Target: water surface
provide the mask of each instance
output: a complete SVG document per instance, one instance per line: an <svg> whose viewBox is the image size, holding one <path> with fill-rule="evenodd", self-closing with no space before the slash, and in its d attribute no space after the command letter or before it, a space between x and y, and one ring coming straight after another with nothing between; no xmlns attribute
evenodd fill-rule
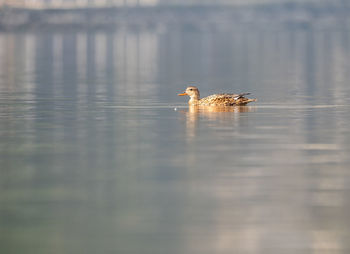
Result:
<svg viewBox="0 0 350 254"><path fill-rule="evenodd" d="M25 32L0 34L0 247L2 253L268 253L348 253L350 232L349 212L350 96L350 30L346 27L274 27L258 28L239 26L228 30L153 29L79 32ZM222 112L188 108L185 98L175 96L189 84L197 84L203 96L218 92L250 92L259 102Z"/></svg>

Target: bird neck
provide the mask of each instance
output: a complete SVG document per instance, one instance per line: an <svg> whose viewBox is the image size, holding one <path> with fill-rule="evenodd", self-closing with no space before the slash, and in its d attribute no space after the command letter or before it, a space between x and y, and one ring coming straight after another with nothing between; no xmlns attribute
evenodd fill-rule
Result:
<svg viewBox="0 0 350 254"><path fill-rule="evenodd" d="M197 104L200 99L199 95L195 94L196 95L191 96L189 102L190 105L193 105Z"/></svg>

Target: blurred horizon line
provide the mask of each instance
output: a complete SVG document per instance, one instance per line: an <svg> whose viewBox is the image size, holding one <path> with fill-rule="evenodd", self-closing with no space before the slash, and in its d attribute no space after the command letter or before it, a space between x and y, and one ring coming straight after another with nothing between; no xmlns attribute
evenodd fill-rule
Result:
<svg viewBox="0 0 350 254"><path fill-rule="evenodd" d="M78 28L107 28L115 29L128 27L137 28L162 28L170 26L188 27L192 29L229 29L238 24L250 24L267 27L269 23L293 25L305 27L311 24L321 24L321 26L350 24L350 2L336 0L331 3L324 1L320 3L312 0L283 2L276 0L266 0L258 4L251 0L244 4L239 5L237 0L235 5L216 4L210 5L204 3L200 4L184 5L160 4L160 0L134 0L134 7L127 4L132 0L99 0L100 5L83 6L81 3L92 4L98 0L76 0L72 2L61 0L4 0L0 2L0 31L57 28L71 29ZM21 5L17 3L32 3L36 4L29 8L27 4ZM68 5L74 3L78 3L81 5ZM113 3L124 3L118 6ZM154 5L149 4L154 1Z"/></svg>
<svg viewBox="0 0 350 254"><path fill-rule="evenodd" d="M340 0L331 1L323 0L324 1L316 0L286 0L288 1L280 0L217 0L214 2L210 0L69 0L71 1L63 0L0 0L0 11L7 8L14 9L41 10L60 9L64 10L85 9L114 8L122 8L127 7L131 8L144 7L250 7L274 5L290 7L291 8L303 5L317 6L325 8L335 8L350 7L350 3Z"/></svg>

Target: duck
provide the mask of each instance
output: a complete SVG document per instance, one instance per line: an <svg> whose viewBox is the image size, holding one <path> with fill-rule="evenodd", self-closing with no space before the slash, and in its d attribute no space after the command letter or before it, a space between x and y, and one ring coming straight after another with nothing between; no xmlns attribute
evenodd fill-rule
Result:
<svg viewBox="0 0 350 254"><path fill-rule="evenodd" d="M186 90L182 93L178 94L178 96L186 96L186 95L190 97L190 100L188 102L190 106L243 106L251 102L254 102L258 100L256 99L249 99L244 96L251 94L250 93L232 94L225 93L223 94L214 94L201 99L199 91L197 87L193 86L190 86L186 88Z"/></svg>

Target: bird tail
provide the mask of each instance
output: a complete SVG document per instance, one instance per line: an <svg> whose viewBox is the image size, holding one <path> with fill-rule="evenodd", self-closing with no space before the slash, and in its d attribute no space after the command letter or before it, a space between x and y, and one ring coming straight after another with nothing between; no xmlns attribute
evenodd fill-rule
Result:
<svg viewBox="0 0 350 254"><path fill-rule="evenodd" d="M236 100L236 105L245 105L251 102L254 102L258 100L256 99L250 99L242 97L240 99Z"/></svg>
<svg viewBox="0 0 350 254"><path fill-rule="evenodd" d="M243 97L250 94L251 93L242 93L240 94L239 94L233 99L237 100L241 98L245 98Z"/></svg>

